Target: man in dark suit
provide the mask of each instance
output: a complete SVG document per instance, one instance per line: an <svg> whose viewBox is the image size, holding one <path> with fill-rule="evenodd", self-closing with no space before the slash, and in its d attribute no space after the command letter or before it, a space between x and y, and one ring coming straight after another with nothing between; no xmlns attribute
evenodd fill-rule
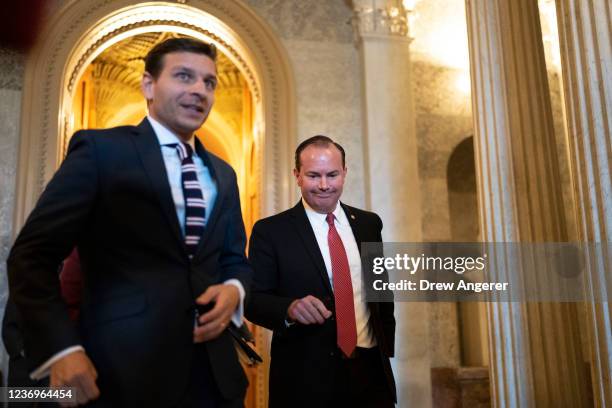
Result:
<svg viewBox="0 0 612 408"><path fill-rule="evenodd" d="M251 299L246 308L246 316L253 322L273 331L269 385L270 407L393 407L395 399L395 385L389 359L393 356L395 324L392 303L365 303L359 244L363 242L381 242L382 221L376 214L351 207L339 202L346 174L344 149L326 136L316 136L303 142L296 150L294 174L303 197L292 209L257 222L254 226L250 242L249 257L254 270L254 282Z"/></svg>
<svg viewBox="0 0 612 408"><path fill-rule="evenodd" d="M190 39L170 39L155 46L146 57L142 86L150 114L139 125L102 130L78 131L71 140L68 155L48 185L15 242L8 259L10 294L21 314L24 344L34 379L50 374L50 385L76 387L79 404L89 402L95 406L200 407L242 406L247 381L226 328L231 319L238 324L251 273L244 253L246 240L235 174L229 165L206 151L193 134L206 119L213 104L217 81L214 46ZM83 289L78 326L73 323L61 295L57 267L77 245L83 273Z"/></svg>

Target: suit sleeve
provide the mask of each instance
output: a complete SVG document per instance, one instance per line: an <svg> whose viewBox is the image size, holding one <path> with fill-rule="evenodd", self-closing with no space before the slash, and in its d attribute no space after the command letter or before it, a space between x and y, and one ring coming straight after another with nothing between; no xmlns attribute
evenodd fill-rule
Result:
<svg viewBox="0 0 612 408"><path fill-rule="evenodd" d="M277 254L263 225L259 221L253 228L249 248L249 259L254 271L252 296L246 307L245 312L247 318L254 323L272 330L284 330L288 307L294 299L276 295L279 278L279 268L277 262Z"/></svg>
<svg viewBox="0 0 612 408"><path fill-rule="evenodd" d="M224 239L223 248L219 260L223 275L222 277L224 282L230 279L236 279L240 281L245 292L245 299L248 299L252 276L252 270L245 253L246 249L246 236L244 224L241 212L239 193L235 175L232 171L232 191L229 200L231 205L229 209L229 223L227 232Z"/></svg>
<svg viewBox="0 0 612 408"><path fill-rule="evenodd" d="M394 357L395 332L396 322L394 316L394 303L391 298L391 301L383 302L379 303L380 316L385 336L385 344L388 357ZM376 229L377 233L376 242L383 242L382 237L382 231L383 225L382 221L378 215L376 215L377 223ZM389 278L388 274L385 270L382 279L388 282Z"/></svg>
<svg viewBox="0 0 612 408"><path fill-rule="evenodd" d="M17 238L7 260L10 294L21 316L25 348L32 368L37 367L57 352L81 343L76 328L70 320L66 305L62 298L58 273L58 267L74 247L92 211L97 193L98 175L96 164L94 137L85 136L85 132L78 132L71 140L68 155L46 188Z"/></svg>
<svg viewBox="0 0 612 408"><path fill-rule="evenodd" d="M6 306L2 324L2 337L5 348L9 356L13 358L17 357L23 352L23 342L21 330L19 322L19 313L14 303L10 297L6 304Z"/></svg>

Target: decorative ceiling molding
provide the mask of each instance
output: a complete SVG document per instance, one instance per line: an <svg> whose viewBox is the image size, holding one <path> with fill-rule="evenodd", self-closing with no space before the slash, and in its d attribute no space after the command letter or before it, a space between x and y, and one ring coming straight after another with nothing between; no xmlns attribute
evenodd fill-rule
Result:
<svg viewBox="0 0 612 408"><path fill-rule="evenodd" d="M147 20L124 25L106 34L88 47L72 70L68 84L68 92L73 93L75 83L80 76L86 65L90 60L91 56L100 50L110 40L124 33L140 28L164 25L169 25L172 27L177 27L186 28L202 34L220 44L238 61L240 66L243 70L256 101L260 101L260 91L252 71L237 50L217 35L196 25L184 23L180 21L156 19L157 20Z"/></svg>
<svg viewBox="0 0 612 408"><path fill-rule="evenodd" d="M166 32L149 32L129 37L107 48L90 63L91 67L96 114L96 127L108 127L109 123L116 124L114 118L117 114L120 107L142 100L140 88L146 54L157 44L169 38L183 37L182 35ZM242 134L242 120L244 89L248 85L241 71L223 52L218 51L216 63L219 86L216 92L215 110L222 112L224 118L238 136ZM83 67L76 66L74 70L80 72ZM76 82L73 87L77 86Z"/></svg>

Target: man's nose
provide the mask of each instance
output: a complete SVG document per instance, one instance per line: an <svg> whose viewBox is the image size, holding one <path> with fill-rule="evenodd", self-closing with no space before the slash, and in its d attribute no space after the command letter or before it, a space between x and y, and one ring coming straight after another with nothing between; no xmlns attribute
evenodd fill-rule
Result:
<svg viewBox="0 0 612 408"><path fill-rule="evenodd" d="M328 183L326 179L326 177L321 177L319 185L319 189L322 190L327 190L329 187Z"/></svg>
<svg viewBox="0 0 612 408"><path fill-rule="evenodd" d="M208 90L205 83L202 81L196 81L192 86L190 90L192 94L198 95L199 96L203 99L207 96Z"/></svg>

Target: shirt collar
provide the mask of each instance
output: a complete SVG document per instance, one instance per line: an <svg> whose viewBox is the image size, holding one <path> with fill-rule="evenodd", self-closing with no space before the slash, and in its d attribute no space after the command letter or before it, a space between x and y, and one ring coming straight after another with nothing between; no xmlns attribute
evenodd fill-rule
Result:
<svg viewBox="0 0 612 408"><path fill-rule="evenodd" d="M326 220L327 214L322 214L312 209L302 196L302 203L307 214L308 218L318 223L328 225ZM337 223L342 226L348 225L348 221L340 203L338 202L334 211L332 212L335 218Z"/></svg>
<svg viewBox="0 0 612 408"><path fill-rule="evenodd" d="M154 119L149 115L147 115L147 119L148 119L161 146L180 143L182 142L175 134L166 127L159 122ZM187 142L192 148L195 153L195 148L194 137L190 137L192 138Z"/></svg>

